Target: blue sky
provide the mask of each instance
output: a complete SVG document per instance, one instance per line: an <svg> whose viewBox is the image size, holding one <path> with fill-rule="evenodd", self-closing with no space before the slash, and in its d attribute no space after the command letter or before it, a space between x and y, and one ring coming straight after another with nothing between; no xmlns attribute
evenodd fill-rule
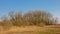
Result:
<svg viewBox="0 0 60 34"><path fill-rule="evenodd" d="M16 12L22 10L24 11L22 12L27 12L29 10L42 10L51 12L54 16L56 16L60 17L60 0L0 0L0 16L5 15L6 15L12 10Z"/></svg>

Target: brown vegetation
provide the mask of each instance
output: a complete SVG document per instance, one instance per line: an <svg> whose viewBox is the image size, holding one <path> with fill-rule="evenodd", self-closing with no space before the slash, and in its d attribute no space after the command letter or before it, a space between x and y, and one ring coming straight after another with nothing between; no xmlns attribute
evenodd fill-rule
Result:
<svg viewBox="0 0 60 34"><path fill-rule="evenodd" d="M40 11L36 11L38 10L34 11L31 11L24 14L20 13L22 12L13 13L15 12L10 12L8 17L4 16L2 18L2 22L0 24L2 26L13 26L11 25L16 26L26 26L31 25L40 26L49 25L56 24L57 23L57 19L53 18L53 15L48 12ZM11 18L8 18L9 17Z"/></svg>
<svg viewBox="0 0 60 34"><path fill-rule="evenodd" d="M2 20L0 24L0 33L3 33L4 32L4 33L7 33L7 32L22 32L22 31L45 31L47 29L47 27L49 27L50 28L50 25L56 25L56 24L58 22L57 19L54 18L53 15L48 12L44 12L44 11L31 11L24 14L20 12L17 12L17 13L11 12L9 13L9 16L7 17L6 16L2 16ZM8 17L10 17L9 19ZM47 26L48 24L49 26ZM46 26L46 27L45 27Z"/></svg>

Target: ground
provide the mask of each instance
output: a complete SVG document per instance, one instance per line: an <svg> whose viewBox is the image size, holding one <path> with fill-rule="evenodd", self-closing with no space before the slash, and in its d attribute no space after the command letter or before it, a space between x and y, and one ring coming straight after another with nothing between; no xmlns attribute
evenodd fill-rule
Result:
<svg viewBox="0 0 60 34"><path fill-rule="evenodd" d="M38 26L27 26L21 27L23 26L19 27L13 26L8 29L2 29L4 28L0 27L0 34L60 34L60 25L54 25L50 26L46 26L42 27Z"/></svg>

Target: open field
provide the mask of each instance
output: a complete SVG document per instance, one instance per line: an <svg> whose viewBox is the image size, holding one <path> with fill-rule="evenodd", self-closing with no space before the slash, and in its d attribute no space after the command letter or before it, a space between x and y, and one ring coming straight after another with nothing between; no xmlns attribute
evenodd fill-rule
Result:
<svg viewBox="0 0 60 34"><path fill-rule="evenodd" d="M0 34L60 34L60 26L58 25L54 26L47 26L43 27L35 26L31 26L19 27L13 26L8 29L4 30L2 29L4 28L0 27Z"/></svg>

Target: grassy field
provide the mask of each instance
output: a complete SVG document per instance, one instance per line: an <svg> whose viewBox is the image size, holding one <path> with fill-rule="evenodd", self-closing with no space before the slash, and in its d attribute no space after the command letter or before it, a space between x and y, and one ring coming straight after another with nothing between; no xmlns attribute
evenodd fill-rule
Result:
<svg viewBox="0 0 60 34"><path fill-rule="evenodd" d="M4 30L1 26L0 29L0 34L60 34L60 26L47 26L43 27L35 26L31 26L19 27L13 26L8 29L6 29Z"/></svg>

